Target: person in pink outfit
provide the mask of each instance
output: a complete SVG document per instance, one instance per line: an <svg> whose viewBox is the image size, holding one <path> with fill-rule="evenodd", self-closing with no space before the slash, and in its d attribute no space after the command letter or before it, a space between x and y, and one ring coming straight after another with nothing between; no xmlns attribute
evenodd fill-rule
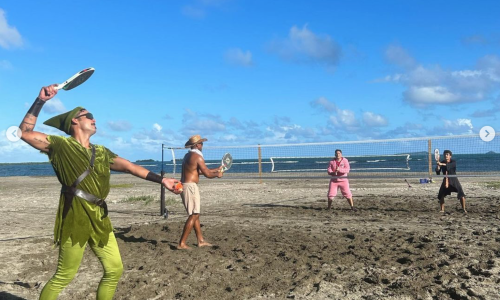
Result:
<svg viewBox="0 0 500 300"><path fill-rule="evenodd" d="M340 189L342 194L347 200L352 210L356 210L354 207L353 201L352 194L349 187L349 182L347 176L350 170L350 166L348 160L342 156L342 151L338 148L335 152L335 157L329 164L328 171L327 169L328 174L332 176L330 180L328 194L328 210L332 209L331 208L334 197L337 195L337 190Z"/></svg>

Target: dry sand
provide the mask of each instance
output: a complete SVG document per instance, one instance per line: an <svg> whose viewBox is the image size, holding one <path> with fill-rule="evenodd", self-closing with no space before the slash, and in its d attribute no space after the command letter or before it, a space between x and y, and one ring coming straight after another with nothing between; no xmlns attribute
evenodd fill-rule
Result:
<svg viewBox="0 0 500 300"><path fill-rule="evenodd" d="M499 178L462 178L461 182L467 195L468 215L461 214L456 196L447 197L446 214L440 214L437 199L438 183L418 184L416 179L409 182L414 186L409 189L403 179L351 179L351 185L358 212L349 211L346 199L336 198L333 211L325 211L328 180L268 180L261 183L257 180L203 180L200 184L202 199L202 229L206 239L217 246L183 251L175 250L186 218L179 196L167 193L170 215L167 220L160 216L159 199L159 186L127 175L112 175L112 185L122 185L113 188L108 198L111 219L114 226L124 265L124 273L118 285L115 299L449 299L500 299L500 224L499 220L500 188L486 188L488 182L499 182ZM37 299L41 289L56 269L57 249L52 248L53 225L60 186L55 177L2 177L0 183L0 299ZM87 249L78 274L73 281L61 294L59 299L95 299L95 293L102 270L96 257ZM153 195L155 202L126 201L130 196ZM188 241L193 247L196 241L193 231Z"/></svg>

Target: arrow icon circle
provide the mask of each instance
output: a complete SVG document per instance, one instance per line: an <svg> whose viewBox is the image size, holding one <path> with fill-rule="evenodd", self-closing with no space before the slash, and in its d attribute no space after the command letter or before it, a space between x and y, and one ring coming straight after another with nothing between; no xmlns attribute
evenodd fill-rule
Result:
<svg viewBox="0 0 500 300"><path fill-rule="evenodd" d="M483 127L482 127L479 133L481 139L486 142L493 140L496 134L494 129L490 126L485 126Z"/></svg>
<svg viewBox="0 0 500 300"><path fill-rule="evenodd" d="M7 129L5 134L6 134L7 139L12 142L16 142L20 140L22 135L22 132L20 128L16 126L12 126Z"/></svg>

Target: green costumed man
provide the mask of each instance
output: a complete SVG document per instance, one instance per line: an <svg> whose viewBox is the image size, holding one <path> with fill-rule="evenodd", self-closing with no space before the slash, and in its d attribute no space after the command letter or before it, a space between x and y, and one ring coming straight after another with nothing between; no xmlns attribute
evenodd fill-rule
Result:
<svg viewBox="0 0 500 300"><path fill-rule="evenodd" d="M110 170L129 173L138 177L161 184L175 194L181 193L173 188L178 180L165 178L114 154L104 146L94 145L90 142L90 137L96 133L96 121L93 115L83 107L77 107L70 111L47 120L44 124L64 131L69 137L48 135L34 130L39 113L44 104L57 94L57 84L42 87L38 96L21 123L22 140L43 153L47 154L58 179L62 186L54 231L54 241L59 247L58 263L56 272L43 288L39 299L56 299L61 291L69 284L76 274L81 262L87 243L103 265L104 273L97 291L97 300L112 299L123 270L122 260L109 217L105 200L110 190Z"/></svg>

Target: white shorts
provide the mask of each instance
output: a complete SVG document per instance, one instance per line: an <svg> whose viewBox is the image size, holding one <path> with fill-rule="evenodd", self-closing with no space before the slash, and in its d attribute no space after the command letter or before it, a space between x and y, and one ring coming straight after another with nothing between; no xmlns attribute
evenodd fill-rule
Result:
<svg viewBox="0 0 500 300"><path fill-rule="evenodd" d="M201 213L200 212L200 195L198 185L195 183L182 183L183 185L183 190L181 194L181 197L183 201L184 206L188 215L197 214Z"/></svg>

